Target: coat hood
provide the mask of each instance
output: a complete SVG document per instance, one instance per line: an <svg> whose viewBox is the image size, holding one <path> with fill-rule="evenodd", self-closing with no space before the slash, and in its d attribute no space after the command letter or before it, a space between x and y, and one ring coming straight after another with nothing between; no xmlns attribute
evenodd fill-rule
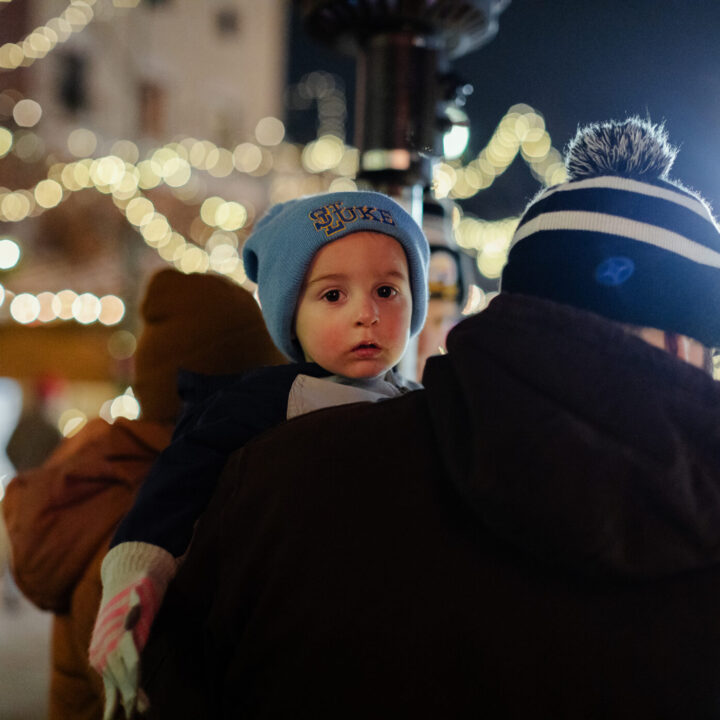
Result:
<svg viewBox="0 0 720 720"><path fill-rule="evenodd" d="M465 503L488 531L540 561L583 575L650 579L713 565L720 560L720 389L707 374L649 345L601 317L563 305L519 295L500 294L484 312L459 324L448 337L448 355L430 360L423 378L438 442L449 477Z"/></svg>

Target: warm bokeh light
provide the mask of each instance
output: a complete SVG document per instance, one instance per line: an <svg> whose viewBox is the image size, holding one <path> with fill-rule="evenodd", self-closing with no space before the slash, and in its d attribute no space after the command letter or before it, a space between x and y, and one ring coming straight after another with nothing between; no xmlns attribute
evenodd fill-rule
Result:
<svg viewBox="0 0 720 720"><path fill-rule="evenodd" d="M4 156L9 152L12 147L13 143L13 136L11 132L7 129L3 127L0 127L0 157Z"/></svg>
<svg viewBox="0 0 720 720"><path fill-rule="evenodd" d="M54 46L57 42L57 34L51 29L44 27L37 29L30 34L24 42L26 53L29 57L38 58L44 57Z"/></svg>
<svg viewBox="0 0 720 720"><path fill-rule="evenodd" d="M136 196L139 185L139 171L133 165L126 164L122 175L118 181L112 185L112 193L115 198L129 200Z"/></svg>
<svg viewBox="0 0 720 720"><path fill-rule="evenodd" d="M174 262L184 251L187 245L183 237L178 233L172 232L166 242L158 247L158 254L165 260L169 262Z"/></svg>
<svg viewBox="0 0 720 720"><path fill-rule="evenodd" d="M167 164L163 178L166 184L172 187L176 188L184 186L190 181L192 174L192 169L188 162L184 159L178 157ZM230 171L232 171L232 158L230 161Z"/></svg>
<svg viewBox="0 0 720 720"><path fill-rule="evenodd" d="M146 243L151 247L157 248L161 247L167 243L172 233L172 229L164 216L158 213L154 213L151 220L141 227L141 233Z"/></svg>
<svg viewBox="0 0 720 720"><path fill-rule="evenodd" d="M140 414L140 407L138 402L135 398L131 388L128 388L124 394L113 399L110 405L110 415L113 420L120 418L125 418L130 420L134 420L138 418Z"/></svg>
<svg viewBox="0 0 720 720"><path fill-rule="evenodd" d="M328 190L331 192L354 191L358 190L356 182L350 178L344 177L336 178L330 183Z"/></svg>
<svg viewBox="0 0 720 720"><path fill-rule="evenodd" d="M151 221L154 215L154 207L151 201L143 197L138 197L131 200L124 211L129 222L138 227L145 225Z"/></svg>
<svg viewBox="0 0 720 720"><path fill-rule="evenodd" d="M450 129L443 136L443 154L446 159L454 159L460 157L464 152L467 147L470 136L469 119L467 115L463 110L450 106L445 110L451 123Z"/></svg>
<svg viewBox="0 0 720 720"><path fill-rule="evenodd" d="M477 285L471 284L468 289L467 294L467 301L461 312L462 315L466 316L476 314L486 307L487 301L486 293L479 287Z"/></svg>
<svg viewBox="0 0 720 720"><path fill-rule="evenodd" d="M526 139L522 143L522 149L524 156L530 159L539 159L544 157L550 149L551 145L550 136L544 131L537 139L531 140Z"/></svg>
<svg viewBox="0 0 720 720"><path fill-rule="evenodd" d="M38 123L42 115L42 108L36 101L29 99L24 99L16 103L13 109L13 117L17 125L21 127L33 127Z"/></svg>
<svg viewBox="0 0 720 720"><path fill-rule="evenodd" d="M75 320L82 324L89 324L98 320L101 309L100 299L95 295L91 293L83 293L76 298L72 306L72 313Z"/></svg>
<svg viewBox="0 0 720 720"><path fill-rule="evenodd" d="M507 249L492 243L488 243L483 250L477 257L477 264L480 271L485 277L492 279L500 277L503 268L507 260Z"/></svg>
<svg viewBox="0 0 720 720"><path fill-rule="evenodd" d="M43 159L45 152L45 143L43 139L34 132L26 130L20 131L16 134L14 144L12 151L17 157L24 161L29 163L38 162Z"/></svg>
<svg viewBox="0 0 720 720"><path fill-rule="evenodd" d="M139 161L140 154L138 146L130 140L122 139L114 143L111 148L111 154L116 155L121 158L126 162L133 164L135 164Z"/></svg>
<svg viewBox="0 0 720 720"><path fill-rule="evenodd" d="M35 199L38 205L44 208L51 208L56 206L63 200L63 190L61 185L54 180L47 179L39 182L34 191Z"/></svg>
<svg viewBox="0 0 720 720"><path fill-rule="evenodd" d="M58 429L64 437L71 437L79 432L86 423L88 419L85 413L78 409L73 408L64 411L58 420Z"/></svg>
<svg viewBox="0 0 720 720"><path fill-rule="evenodd" d="M52 305L54 313L59 319L68 320L73 317L73 305L78 296L73 290L65 289L56 294Z"/></svg>
<svg viewBox="0 0 720 720"><path fill-rule="evenodd" d="M453 167L446 163L438 163L433 169L433 190L436 197L441 198L447 197L452 189L457 177L457 173Z"/></svg>
<svg viewBox="0 0 720 720"><path fill-rule="evenodd" d="M507 260L507 256L513 236L519 221L519 217L512 217L496 221L487 221L465 216L457 219L453 226L454 238L459 247L475 253L479 271L487 278L494 279L499 277Z"/></svg>
<svg viewBox="0 0 720 720"><path fill-rule="evenodd" d="M40 303L34 295L27 293L20 293L12 301L10 305L10 313L14 320L22 324L28 324L37 320L40 312Z"/></svg>
<svg viewBox="0 0 720 720"><path fill-rule="evenodd" d="M302 155L302 162L305 169L309 172L316 173L326 171L337 166L343 158L345 147L343 141L338 137L331 135L324 135L305 146Z"/></svg>
<svg viewBox="0 0 720 720"><path fill-rule="evenodd" d="M251 173L257 170L261 165L263 158L262 150L256 145L251 143L241 143L235 149L233 153L233 161L235 166L240 172Z"/></svg>
<svg viewBox="0 0 720 720"><path fill-rule="evenodd" d="M0 68L5 69L14 69L18 67L22 64L24 57L23 51L21 47L14 43L6 43L0 47Z"/></svg>
<svg viewBox="0 0 720 720"><path fill-rule="evenodd" d="M118 156L107 156L97 160L92 163L90 171L90 176L94 183L99 189L103 186L109 186L119 182L122 178L125 172L125 164Z"/></svg>
<svg viewBox="0 0 720 720"><path fill-rule="evenodd" d="M0 238L0 270L7 270L14 267L18 263L21 254L20 249L17 243L9 238Z"/></svg>
<svg viewBox="0 0 720 720"><path fill-rule="evenodd" d="M215 144L207 140L196 140L189 149L188 160L193 167L203 170L207 170L213 162L218 158L212 154L218 149Z"/></svg>
<svg viewBox="0 0 720 720"><path fill-rule="evenodd" d="M183 272L188 274L197 272L201 273L205 272L209 269L210 263L208 255L205 251L195 246L186 245L182 252L175 255L174 261L177 268Z"/></svg>
<svg viewBox="0 0 720 720"><path fill-rule="evenodd" d="M104 295L100 300L100 312L98 318L99 322L107 326L115 325L121 321L125 314L125 305L121 298L114 295Z"/></svg>
<svg viewBox="0 0 720 720"><path fill-rule="evenodd" d="M247 221L248 215L246 208L238 202L231 201L229 202L223 202L217 209L215 213L215 225L223 230L232 231L237 230L243 227Z"/></svg>
<svg viewBox="0 0 720 720"><path fill-rule="evenodd" d="M156 187L161 183L162 179L160 175L156 171L151 161L147 160L141 162L136 166L139 173L139 187L143 189L151 189Z"/></svg>
<svg viewBox="0 0 720 720"><path fill-rule="evenodd" d="M89 156L93 154L97 147L97 136L91 130L84 128L77 128L69 134L67 142L68 150L76 157L80 158Z"/></svg>
<svg viewBox="0 0 720 720"><path fill-rule="evenodd" d="M75 0L71 0L71 4L67 7L62 16L71 26L76 32L82 29L93 19L93 11L91 5L95 4L95 0L85 0L85 2Z"/></svg>
<svg viewBox="0 0 720 720"><path fill-rule="evenodd" d="M5 220L9 222L19 222L27 218L33 210L35 202L33 195L23 190L6 194L0 202L0 220Z"/></svg>
<svg viewBox="0 0 720 720"><path fill-rule="evenodd" d="M219 208L226 203L220 196L212 196L205 199L200 208L200 217L206 225L213 227L217 225L216 218Z"/></svg>
<svg viewBox="0 0 720 720"><path fill-rule="evenodd" d="M38 294L37 298L40 308L37 320L46 323L55 320L57 317L53 309L54 293L45 291Z"/></svg>
<svg viewBox="0 0 720 720"><path fill-rule="evenodd" d="M76 191L81 189L82 185L77 182L74 171L74 164L69 164L62 167L59 174L59 180L65 188L71 191Z"/></svg>
<svg viewBox="0 0 720 720"><path fill-rule="evenodd" d="M222 274L230 274L235 271L240 261L238 253L236 248L228 244L220 244L212 248L209 255L209 260L210 268Z"/></svg>
<svg viewBox="0 0 720 720"><path fill-rule="evenodd" d="M118 330L112 334L108 341L108 351L112 358L116 360L124 360L129 358L135 353L137 345L137 341L135 337L131 332L124 330Z"/></svg>
<svg viewBox="0 0 720 720"><path fill-rule="evenodd" d="M255 131L255 136L259 144L267 146L275 146L280 144L284 138L285 134L285 127L280 119L273 117L265 117L258 122Z"/></svg>
<svg viewBox="0 0 720 720"><path fill-rule="evenodd" d="M205 164L208 172L211 176L220 178L229 176L234 171L234 166L233 153L224 148L213 148L207 155Z"/></svg>

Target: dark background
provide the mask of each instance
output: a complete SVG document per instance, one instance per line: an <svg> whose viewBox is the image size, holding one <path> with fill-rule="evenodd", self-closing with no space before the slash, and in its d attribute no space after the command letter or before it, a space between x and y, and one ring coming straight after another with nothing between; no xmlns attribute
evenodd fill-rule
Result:
<svg viewBox="0 0 720 720"><path fill-rule="evenodd" d="M475 87L465 108L471 118L471 141L463 159L467 162L486 144L498 122L511 105L524 101L543 115L554 146L561 151L580 124L637 114L665 124L672 142L681 149L672 174L703 194L718 212L720 207L720 0L513 0L499 18L499 33L487 45L455 61L452 66ZM518 155L510 169L487 190L459 203L468 212L490 219L518 214L540 186ZM313 69L336 73L345 80L350 111L348 141L352 143L352 108L354 96L354 61L310 41L302 30L296 9L291 20L288 80L291 84ZM288 118L289 135L300 142L315 137L311 113L290 112Z"/></svg>

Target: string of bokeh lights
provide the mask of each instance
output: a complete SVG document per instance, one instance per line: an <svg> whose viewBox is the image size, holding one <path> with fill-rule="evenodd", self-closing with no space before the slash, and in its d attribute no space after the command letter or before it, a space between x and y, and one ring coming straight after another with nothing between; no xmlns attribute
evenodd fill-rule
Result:
<svg viewBox="0 0 720 720"><path fill-rule="evenodd" d="M353 189L359 153L335 135L324 135L302 147L283 142L285 127L278 118L263 118L256 127L255 142L242 142L231 151L206 140L188 138L156 148L141 162L136 144L123 139L112 146L116 154L51 165L45 178L31 190L0 189L0 220L17 223L57 206L73 192L91 188L110 195L147 244L183 272L219 271L242 284L246 279L238 253L239 231L254 218L254 207L214 196L206 197L199 206L201 226L194 243L173 230L167 218L157 211L143 192L164 184L186 203L196 199L200 188L193 180L195 170L204 171L215 177L226 177L235 171L261 177L275 168L278 172L270 191L271 203L324 189ZM547 185L563 181L566 175L560 154L552 146L541 116L527 105L515 105L505 114L487 145L466 166L458 161L438 163L434 173L434 196L464 199L486 188L521 154L535 176ZM476 254L478 268L488 279L500 276L517 218L490 222L457 213L452 224L458 245ZM97 146L97 137L88 129L76 129L68 138L68 150L76 156L91 155ZM6 128L0 128L0 157L6 155L14 146L14 134ZM334 176L329 184L313 182L313 176L330 173ZM19 322L34 322L32 311L12 316ZM34 305L26 299L20 307L29 308Z"/></svg>
<svg viewBox="0 0 720 720"><path fill-rule="evenodd" d="M205 170L218 177L225 177L235 169L257 176L267 174L274 158L267 149L248 143L242 143L232 153L209 142L189 138L181 143L165 146L154 151L149 159L134 164L116 155L82 159L71 163L55 163L48 169L47 176L31 189L12 190L0 189L0 221L19 222L56 207L74 192L90 188L112 196L113 201L150 247L154 248L164 260L173 263L184 272L204 272L211 269L226 275L241 283L246 280L238 255L239 238L237 232L254 216L254 207L214 196L206 197L201 203L199 216L193 224L204 247L185 239L155 207L143 192L163 184L180 191L190 183L193 169ZM307 153L309 157L305 165L321 172L336 161L324 159L338 148L337 138L326 142L316 141ZM265 118L257 126L256 137L267 143L280 144L285 131L282 122L273 118ZM25 296L22 303L11 306L12 317L19 322L30 323L43 318L33 311L33 304ZM19 259L19 249L13 241L5 239L0 257L0 269L13 267ZM298 189L284 184L277 185L273 194L295 196ZM80 144L76 130L69 146L78 152ZM9 132L3 136L10 139L0 149L7 153L13 136ZM137 150L133 143L121 141L124 150ZM313 187L300 190L315 191L322 188ZM82 131L86 142L90 131Z"/></svg>
<svg viewBox="0 0 720 720"><path fill-rule="evenodd" d="M72 35L81 31L94 19L93 7L97 0L70 0L64 11L30 33L19 43L8 42L0 46L0 70L5 71L14 70L20 67L26 67L45 57L54 49L68 40Z"/></svg>

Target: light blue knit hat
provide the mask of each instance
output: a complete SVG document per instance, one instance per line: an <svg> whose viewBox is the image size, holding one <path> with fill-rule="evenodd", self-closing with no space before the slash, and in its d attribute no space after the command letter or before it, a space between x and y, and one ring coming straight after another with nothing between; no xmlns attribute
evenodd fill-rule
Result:
<svg viewBox="0 0 720 720"><path fill-rule="evenodd" d="M427 240L416 222L398 203L382 193L369 191L346 191L309 196L274 205L258 223L243 248L243 261L248 278L258 284L259 299L266 325L277 347L291 359L301 361L305 358L297 340L293 339L293 323L296 306L305 275L316 252L326 244L355 232L370 231L381 233L396 239L404 249L407 258L412 296L411 334L415 336L422 328L426 317L428 292L427 275L429 248Z"/></svg>

